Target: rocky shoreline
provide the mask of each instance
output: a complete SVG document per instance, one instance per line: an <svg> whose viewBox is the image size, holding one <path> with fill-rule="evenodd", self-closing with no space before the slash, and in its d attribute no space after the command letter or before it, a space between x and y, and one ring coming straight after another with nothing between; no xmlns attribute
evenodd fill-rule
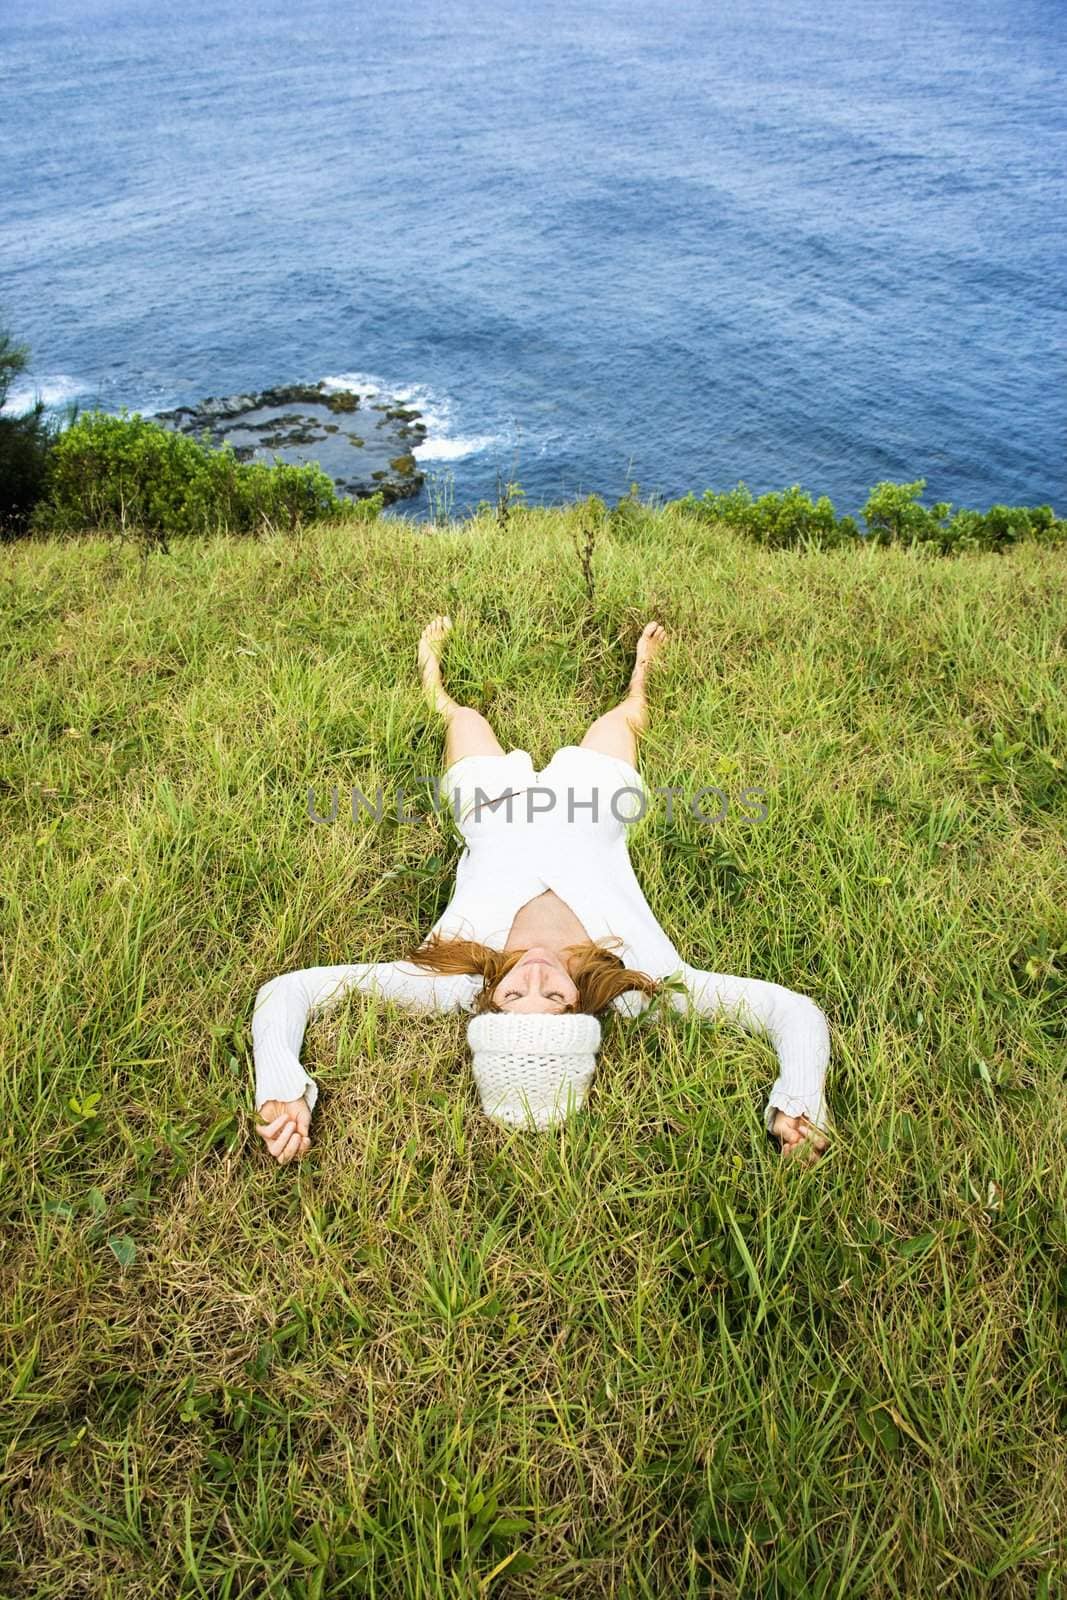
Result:
<svg viewBox="0 0 1067 1600"><path fill-rule="evenodd" d="M355 390L331 388L321 382L274 387L260 392L208 398L195 405L156 414L155 421L176 430L217 446L229 442L240 461L258 460L270 464L277 459L294 465L317 462L333 481L339 493L359 500L381 491L385 505L418 494L425 479L412 452L428 433L420 412L376 394L361 395Z"/></svg>

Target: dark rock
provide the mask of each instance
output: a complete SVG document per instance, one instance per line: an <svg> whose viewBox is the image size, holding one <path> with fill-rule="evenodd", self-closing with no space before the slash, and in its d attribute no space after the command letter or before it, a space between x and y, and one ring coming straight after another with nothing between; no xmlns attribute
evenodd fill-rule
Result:
<svg viewBox="0 0 1067 1600"><path fill-rule="evenodd" d="M156 415L156 422L200 439L206 433L212 445L230 444L238 460L280 461L300 465L316 461L333 481L338 492L361 500L380 490L385 503L417 494L424 480L409 442L419 443L427 431L419 412L390 401L374 400L367 408L379 413L371 440L355 432L348 419L361 409L361 397L353 391L332 391L321 383L277 386L258 393L208 398L195 407L185 406ZM361 478L351 478L352 447L361 450Z"/></svg>
<svg viewBox="0 0 1067 1600"><path fill-rule="evenodd" d="M357 409L360 403L358 395L348 391L341 391L328 395L326 402L330 410L336 412L348 413Z"/></svg>

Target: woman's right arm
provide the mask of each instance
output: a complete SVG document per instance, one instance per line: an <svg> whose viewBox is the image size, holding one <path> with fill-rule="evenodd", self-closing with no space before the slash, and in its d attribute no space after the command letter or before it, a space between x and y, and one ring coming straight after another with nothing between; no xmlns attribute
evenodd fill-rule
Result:
<svg viewBox="0 0 1067 1600"><path fill-rule="evenodd" d="M291 1102L303 1097L312 1109L319 1095L316 1083L302 1068L299 1057L308 1019L321 1014L352 988L372 993L422 1012L443 1012L466 1008L483 981L478 976L433 974L402 961L313 967L281 974L266 981L257 992L251 1026L256 1083L255 1102L257 1110L267 1101Z"/></svg>

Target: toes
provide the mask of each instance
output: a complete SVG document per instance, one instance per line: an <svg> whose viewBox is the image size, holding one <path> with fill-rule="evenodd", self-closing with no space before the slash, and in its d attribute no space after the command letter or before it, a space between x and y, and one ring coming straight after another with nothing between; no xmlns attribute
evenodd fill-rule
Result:
<svg viewBox="0 0 1067 1600"><path fill-rule="evenodd" d="M445 637L452 627L452 620L446 615L442 614L434 618L426 626L420 636L417 655L421 666L426 670L431 668L438 663Z"/></svg>
<svg viewBox="0 0 1067 1600"><path fill-rule="evenodd" d="M659 621L653 621L646 624L638 641L637 652L639 662L649 661L665 640L665 629Z"/></svg>

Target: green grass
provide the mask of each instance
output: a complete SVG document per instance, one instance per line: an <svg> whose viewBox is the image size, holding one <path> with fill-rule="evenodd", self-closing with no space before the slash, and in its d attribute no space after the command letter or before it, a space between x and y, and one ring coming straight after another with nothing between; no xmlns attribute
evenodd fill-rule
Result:
<svg viewBox="0 0 1067 1600"><path fill-rule="evenodd" d="M1064 553L1037 544L948 560L899 549L769 553L666 508L599 539L590 602L572 541L581 510L516 513L506 536L487 517L434 534L396 520L280 538L179 542L146 560L107 539L19 543L3 553L3 1022L0 1594L39 1597L287 1596L792 1597L1054 1597L1065 1580L1064 1111L1067 927ZM480 1114L459 1018L419 1019L354 994L309 1027L304 1053L323 1090L304 1163L276 1169L252 1130L249 1022L256 987L279 970L397 956L443 910L460 844L446 818L352 823L343 798L440 769L442 726L423 706L413 668L417 631L439 609L454 616L446 681L540 766L621 692L640 625L658 615L671 631L641 758L651 784L766 789L766 823L650 812L631 834L632 857L654 911L692 964L780 981L818 1000L832 1024L831 1149L806 1169L776 1156L760 1120L776 1064L769 1046L725 1025L611 1023L587 1110L551 1134L506 1133ZM339 821L316 827L305 803L339 784Z"/></svg>

